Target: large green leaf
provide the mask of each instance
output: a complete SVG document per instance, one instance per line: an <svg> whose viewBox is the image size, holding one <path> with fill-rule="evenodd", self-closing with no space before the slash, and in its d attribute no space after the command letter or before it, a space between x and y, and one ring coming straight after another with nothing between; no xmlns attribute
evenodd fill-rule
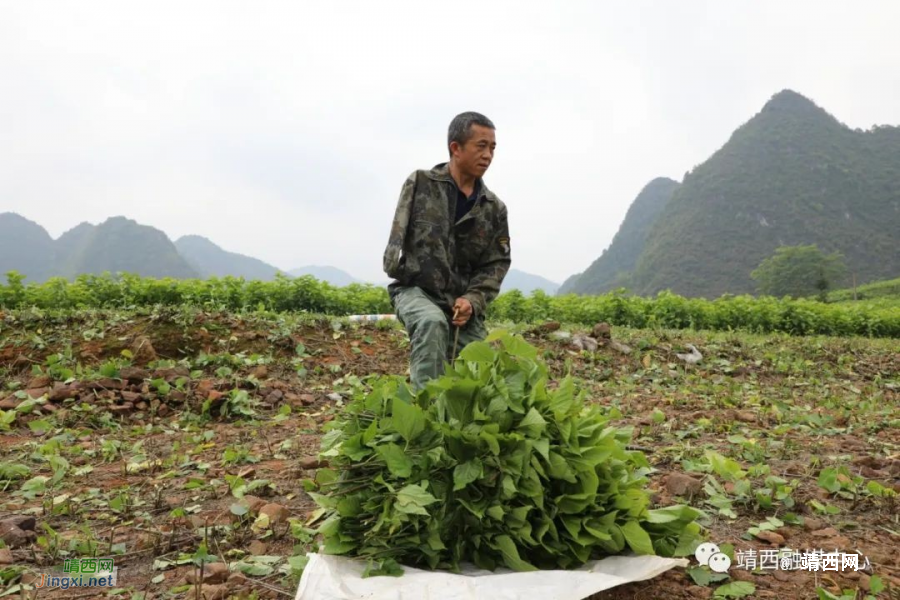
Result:
<svg viewBox="0 0 900 600"><path fill-rule="evenodd" d="M526 414L524 418L519 422L518 429L525 431L529 437L539 437L543 432L547 425L546 421L541 415L536 408L532 407Z"/></svg>
<svg viewBox="0 0 900 600"><path fill-rule="evenodd" d="M485 362L493 362L496 357L496 353L487 342L476 341L469 344L459 353L460 358L466 361Z"/></svg>
<svg viewBox="0 0 900 600"><path fill-rule="evenodd" d="M755 593L756 589L753 583L742 581L734 581L720 586L715 590L714 595L716 597L731 598L739 598L749 596Z"/></svg>
<svg viewBox="0 0 900 600"><path fill-rule="evenodd" d="M409 514L417 514L426 516L430 513L424 508L439 501L420 485L416 484L410 484L401 489L397 493L397 499L396 506L399 511Z"/></svg>
<svg viewBox="0 0 900 600"><path fill-rule="evenodd" d="M422 409L417 406L412 405L395 398L392 404L393 408L392 423L395 430L408 442L413 441L417 436L423 432L426 426L426 419Z"/></svg>
<svg viewBox="0 0 900 600"><path fill-rule="evenodd" d="M456 491L464 489L469 484L482 477L483 466L480 460L477 458L456 466L454 470L453 477L454 483L453 490Z"/></svg>
<svg viewBox="0 0 900 600"><path fill-rule="evenodd" d="M650 536L640 525L637 521L629 521L619 527L628 545L636 554L647 555L655 554Z"/></svg>
<svg viewBox="0 0 900 600"><path fill-rule="evenodd" d="M390 443L376 448L379 455L385 462L391 474L397 477L406 478L410 476L412 471L413 463L400 446L394 443Z"/></svg>
<svg viewBox="0 0 900 600"><path fill-rule="evenodd" d="M536 567L521 559L517 548L511 537L507 535L502 535L496 537L491 545L501 552L502 557L507 567L516 571L532 571L537 570Z"/></svg>

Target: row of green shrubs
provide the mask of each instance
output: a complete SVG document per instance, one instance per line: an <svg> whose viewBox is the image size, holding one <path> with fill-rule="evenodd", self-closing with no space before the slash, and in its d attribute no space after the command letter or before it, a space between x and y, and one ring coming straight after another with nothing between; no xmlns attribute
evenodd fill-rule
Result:
<svg viewBox="0 0 900 600"><path fill-rule="evenodd" d="M834 304L801 299L725 295L715 300L685 298L666 291L653 298L629 296L619 291L597 296L551 296L539 291L527 296L516 290L501 295L490 306L489 318L519 322L535 322L549 319L587 325L605 321L615 325L639 328L653 327L719 330L747 330L760 333L781 332L796 335L860 335L874 337L900 337L900 306L861 302ZM22 275L10 271L7 285L0 284L0 307L19 308L34 306L45 309L122 308L155 305L190 305L239 310L262 309L279 312L306 312L333 315L392 313L386 289L366 284L355 284L338 288L309 276L292 278L281 275L269 282L230 277L199 279L146 278L131 274L80 275L72 281L56 277L44 283L24 285Z"/></svg>
<svg viewBox="0 0 900 600"><path fill-rule="evenodd" d="M843 302L855 300L880 299L891 298L900 301L900 278L878 281L856 287L855 298L853 288L837 290L828 294L828 302Z"/></svg>

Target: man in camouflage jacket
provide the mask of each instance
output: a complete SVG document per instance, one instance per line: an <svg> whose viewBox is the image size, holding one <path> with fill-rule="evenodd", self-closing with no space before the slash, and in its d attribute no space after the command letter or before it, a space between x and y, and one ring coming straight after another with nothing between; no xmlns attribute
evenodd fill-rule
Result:
<svg viewBox="0 0 900 600"><path fill-rule="evenodd" d="M492 161L496 144L493 122L478 113L469 112L458 115L451 123L448 134L449 163L440 163L430 170L418 170L409 176L402 188L383 261L384 271L395 280L388 287L391 301L399 319L409 331L411 346L410 371L413 387L421 389L426 381L441 375L445 361L452 360L455 327L459 327L458 351L468 343L485 338L484 316L488 305L497 295L511 262L506 206L484 184L482 177Z"/></svg>

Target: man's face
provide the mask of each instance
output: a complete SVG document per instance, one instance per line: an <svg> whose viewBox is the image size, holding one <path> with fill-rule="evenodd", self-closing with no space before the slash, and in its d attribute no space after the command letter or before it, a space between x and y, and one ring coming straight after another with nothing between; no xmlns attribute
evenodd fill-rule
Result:
<svg viewBox="0 0 900 600"><path fill-rule="evenodd" d="M450 146L453 157L461 171L476 177L482 177L491 164L496 146L494 129L474 124L470 127L470 138L461 146L453 141Z"/></svg>

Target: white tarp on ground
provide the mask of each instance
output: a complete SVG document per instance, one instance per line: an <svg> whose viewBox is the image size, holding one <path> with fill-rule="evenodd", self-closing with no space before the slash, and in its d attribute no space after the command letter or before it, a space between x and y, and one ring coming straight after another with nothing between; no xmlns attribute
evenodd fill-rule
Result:
<svg viewBox="0 0 900 600"><path fill-rule="evenodd" d="M649 579L675 567L688 567L688 559L673 559L654 556L615 556L591 562L576 570L549 570L520 573L500 570L493 572L474 569L458 574L439 571L425 571L404 567L404 575L400 577L381 576L362 578L365 562L342 557L309 553L310 559L300 581L296 600L576 600L582 600L593 594L622 584Z"/></svg>

